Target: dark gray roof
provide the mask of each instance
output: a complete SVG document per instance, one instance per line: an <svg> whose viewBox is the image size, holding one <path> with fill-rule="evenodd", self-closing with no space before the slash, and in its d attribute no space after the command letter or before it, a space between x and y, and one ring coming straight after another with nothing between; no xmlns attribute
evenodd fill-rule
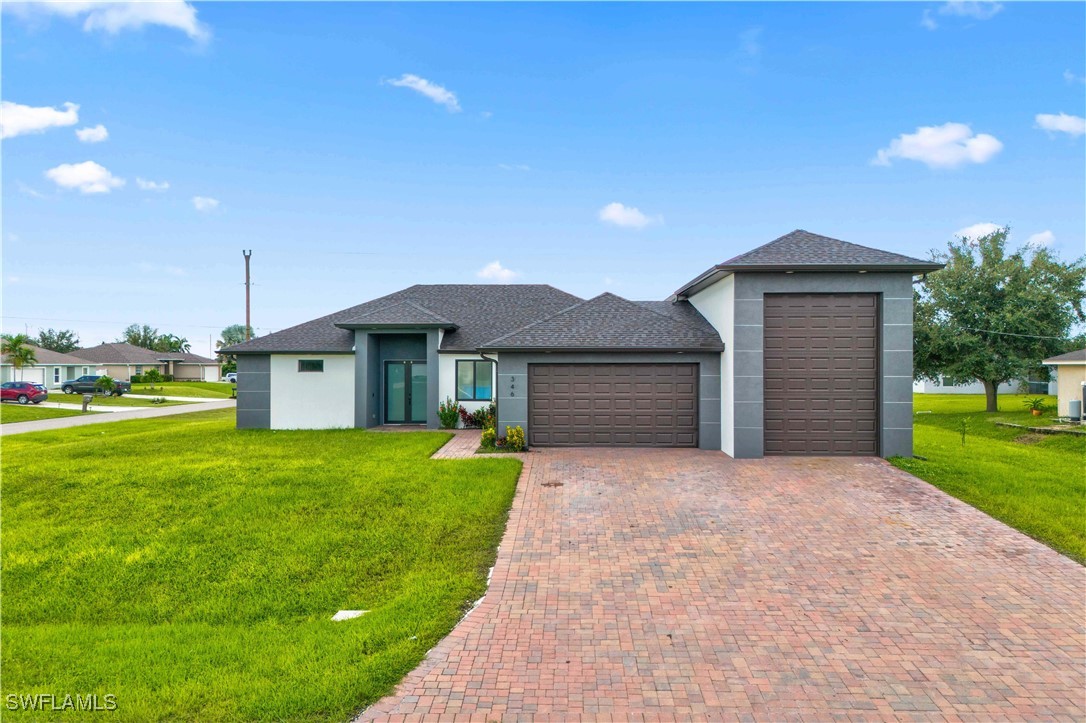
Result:
<svg viewBox="0 0 1086 723"><path fill-rule="evenodd" d="M475 351L481 343L551 315L576 303L582 299L548 285L465 285L450 285L416 285L379 298L248 342L222 349L226 353L314 352L350 353L354 344L354 332L335 326L408 301L458 326L444 334L441 349L445 351Z"/></svg>
<svg viewBox="0 0 1086 723"><path fill-rule="evenodd" d="M768 243L714 266L681 288L676 294L681 295L715 277L738 271L780 271L784 270L811 271L859 270L909 272L934 271L943 268L943 264L884 251L801 230L795 230Z"/></svg>
<svg viewBox="0 0 1086 723"><path fill-rule="evenodd" d="M1043 360L1043 364L1086 364L1086 349L1076 350L1059 355Z"/></svg>
<svg viewBox="0 0 1086 723"><path fill-rule="evenodd" d="M395 326L418 327L430 326L450 329L454 329L459 326L428 309L412 301L404 301L389 306L364 313L336 324L342 328L348 328L378 326Z"/></svg>
<svg viewBox="0 0 1086 723"><path fill-rule="evenodd" d="M718 335L712 328L692 324L679 318L680 311L670 314L655 311L644 304L630 301L609 293L605 293L479 346L485 350L503 350L552 349L628 351L632 350L719 351L724 347Z"/></svg>
<svg viewBox="0 0 1086 723"><path fill-rule="evenodd" d="M188 363L207 364L218 364L215 360L188 352L158 352L140 347L124 342L105 343L89 348L76 350L76 354L90 361L102 364L156 364L164 360L182 361Z"/></svg>
<svg viewBox="0 0 1086 723"><path fill-rule="evenodd" d="M712 326L690 302L686 301L637 301L633 302L651 310L665 315L716 336L716 331Z"/></svg>

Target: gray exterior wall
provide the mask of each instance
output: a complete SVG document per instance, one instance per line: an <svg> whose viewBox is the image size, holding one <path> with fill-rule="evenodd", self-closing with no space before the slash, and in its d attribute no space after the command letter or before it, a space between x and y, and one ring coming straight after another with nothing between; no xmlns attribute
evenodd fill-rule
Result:
<svg viewBox="0 0 1086 723"><path fill-rule="evenodd" d="M880 456L911 456L913 439L912 420L912 334L913 300L912 275L908 273L794 273L735 273L735 312L734 369L724 371L734 375L735 411L735 458L759 458L763 456L764 409L763 400L763 296L767 293L875 293L880 295Z"/></svg>
<svg viewBox="0 0 1086 723"><path fill-rule="evenodd" d="M518 353L503 351L498 355L497 383L498 429L501 435L507 426L522 426L528 435L528 364L640 363L699 363L699 448L717 450L721 449L720 353L687 353L681 354L664 352L618 353Z"/></svg>
<svg viewBox="0 0 1086 723"><path fill-rule="evenodd" d="M237 428L241 429L252 428L269 429L271 424L271 392L270 388L271 374L270 355L255 355L239 354L237 360Z"/></svg>

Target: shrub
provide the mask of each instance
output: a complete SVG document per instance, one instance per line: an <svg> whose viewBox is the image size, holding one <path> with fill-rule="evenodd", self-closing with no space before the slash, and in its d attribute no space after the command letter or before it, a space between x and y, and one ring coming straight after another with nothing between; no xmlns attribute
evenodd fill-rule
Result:
<svg viewBox="0 0 1086 723"><path fill-rule="evenodd" d="M95 382L95 387L98 392L104 395L112 395L116 389L116 384L113 378L107 375L102 375Z"/></svg>
<svg viewBox="0 0 1086 723"><path fill-rule="evenodd" d="M492 449L496 447L496 430L492 427L483 430L481 437L481 445L483 448Z"/></svg>
<svg viewBox="0 0 1086 723"><path fill-rule="evenodd" d="M150 404L163 404L167 402L167 399L164 397L155 397L150 400Z"/></svg>
<svg viewBox="0 0 1086 723"><path fill-rule="evenodd" d="M506 446L514 452L523 452L527 448L524 430L520 425L506 428Z"/></svg>
<svg viewBox="0 0 1086 723"><path fill-rule="evenodd" d="M143 380L148 383L153 390L156 382L160 382L163 380L163 376L157 369L149 369L143 376Z"/></svg>
<svg viewBox="0 0 1086 723"><path fill-rule="evenodd" d="M461 420L465 428L480 428L484 429L496 427L496 407L493 403L488 406L481 408L473 412L469 412L461 406L459 412Z"/></svg>
<svg viewBox="0 0 1086 723"><path fill-rule="evenodd" d="M130 383L134 385L142 383L143 379L142 375L133 374L130 378Z"/></svg>
<svg viewBox="0 0 1086 723"><path fill-rule="evenodd" d="M447 397L445 401L439 404L438 413L440 424L443 429L454 429L463 412L462 407L451 399Z"/></svg>

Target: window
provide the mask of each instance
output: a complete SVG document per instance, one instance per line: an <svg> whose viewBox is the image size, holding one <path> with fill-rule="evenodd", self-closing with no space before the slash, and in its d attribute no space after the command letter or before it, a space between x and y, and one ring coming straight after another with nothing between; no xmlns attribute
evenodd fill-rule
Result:
<svg viewBox="0 0 1086 723"><path fill-rule="evenodd" d="M493 397L493 362L487 361L457 360L456 365L457 391L457 401L491 401Z"/></svg>
<svg viewBox="0 0 1086 723"><path fill-rule="evenodd" d="M60 383L61 379L61 367L54 367L53 372L53 383Z"/></svg>
<svg viewBox="0 0 1086 723"><path fill-rule="evenodd" d="M323 372L323 360L298 360L298 372Z"/></svg>
<svg viewBox="0 0 1086 723"><path fill-rule="evenodd" d="M89 372L89 368L84 366L83 368L82 366L82 373L83 375L87 375Z"/></svg>
<svg viewBox="0 0 1086 723"><path fill-rule="evenodd" d="M143 373L143 369L142 365L136 365L135 368L135 374L138 375L142 375Z"/></svg>

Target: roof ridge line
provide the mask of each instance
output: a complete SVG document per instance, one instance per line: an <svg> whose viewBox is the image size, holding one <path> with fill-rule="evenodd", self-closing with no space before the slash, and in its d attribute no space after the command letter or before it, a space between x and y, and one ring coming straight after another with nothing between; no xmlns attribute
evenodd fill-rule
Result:
<svg viewBox="0 0 1086 723"><path fill-rule="evenodd" d="M670 321L678 323L688 328L693 331L700 332L703 330L697 328L692 324L683 319L678 319L648 307L643 306L642 304L636 301L628 300L632 303L637 305L643 309L657 315ZM679 303L677 302L669 302L665 299L662 303ZM696 306L694 311L697 311Z"/></svg>
<svg viewBox="0 0 1086 723"><path fill-rule="evenodd" d="M483 344L481 344L476 348L482 349L513 335L547 321L589 302L593 299L583 299L578 302L555 313L537 320L490 340Z"/></svg>

